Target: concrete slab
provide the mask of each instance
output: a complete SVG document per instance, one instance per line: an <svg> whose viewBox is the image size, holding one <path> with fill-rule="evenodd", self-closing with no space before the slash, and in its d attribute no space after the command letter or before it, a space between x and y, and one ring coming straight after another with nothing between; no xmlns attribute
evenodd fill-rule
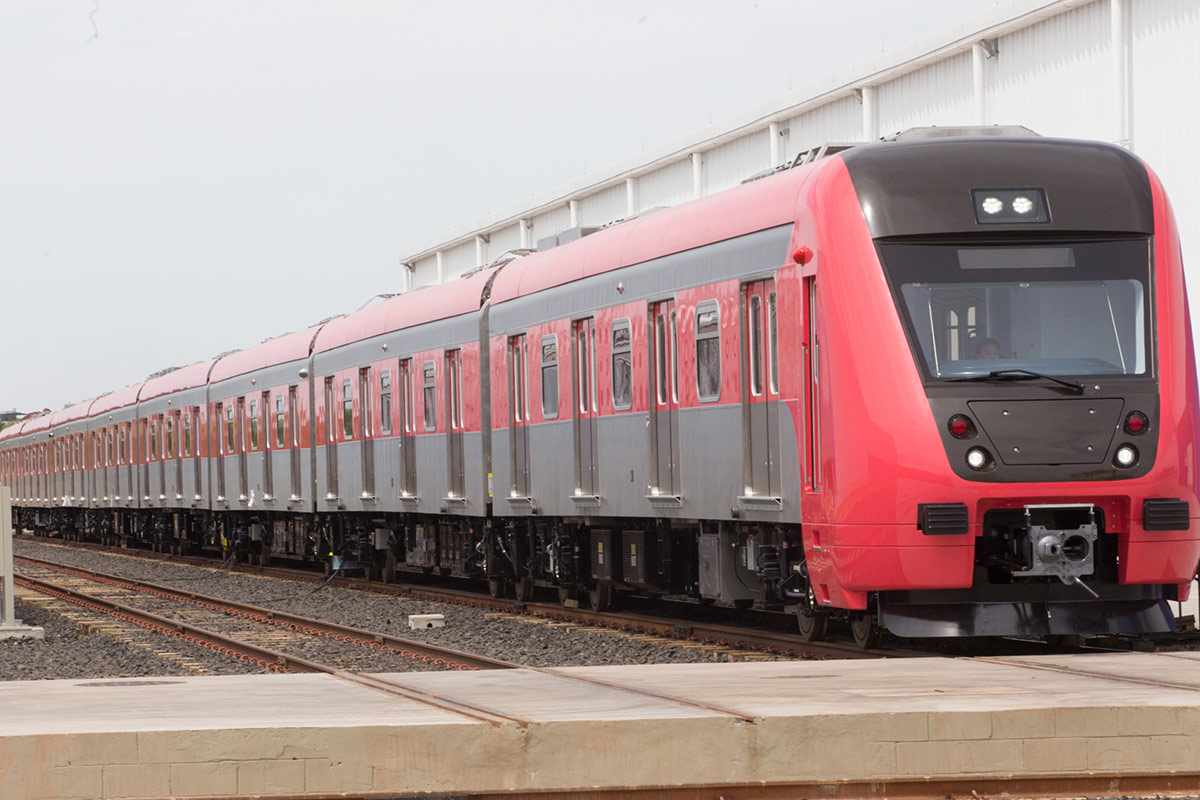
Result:
<svg viewBox="0 0 1200 800"><path fill-rule="evenodd" d="M0 640L13 639L44 639L44 631L43 627L25 625L19 620L14 620L13 624L0 624Z"/></svg>
<svg viewBox="0 0 1200 800"><path fill-rule="evenodd" d="M777 783L1056 776L1200 773L1200 657L1156 654L987 659L935 659L670 665L502 671L383 674L374 677L518 720L489 722L327 676L283 675L88 681L13 682L0 685L0 798L15 800L319 796L345 792L365 797L424 792L510 792Z"/></svg>

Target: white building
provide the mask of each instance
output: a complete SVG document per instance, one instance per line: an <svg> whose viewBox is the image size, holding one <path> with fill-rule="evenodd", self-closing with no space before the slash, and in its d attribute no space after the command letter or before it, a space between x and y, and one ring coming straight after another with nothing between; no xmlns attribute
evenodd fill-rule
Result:
<svg viewBox="0 0 1200 800"><path fill-rule="evenodd" d="M1200 184L1194 179L1200 164L1191 135L1200 129L1200 104L1191 100L1200 71L1200 0L997 0L992 7L1016 15L918 56L865 75L853 75L813 97L794 98L792 104L742 126L614 174L402 258L407 287L446 281L515 248L536 246L538 240L577 225L598 226L660 206L671 205L731 187L746 178L822 143L869 140L917 125L1022 124L1043 135L1108 140L1136 151L1156 169L1172 198L1186 243L1200 241ZM1194 258L1191 283L1195 297L1200 297L1200 258ZM975 19L988 15L968 6Z"/></svg>

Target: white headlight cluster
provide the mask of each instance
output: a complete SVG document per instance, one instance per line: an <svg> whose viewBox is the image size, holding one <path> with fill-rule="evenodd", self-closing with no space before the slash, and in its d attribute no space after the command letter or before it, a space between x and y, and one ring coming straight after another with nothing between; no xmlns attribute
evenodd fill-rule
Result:
<svg viewBox="0 0 1200 800"><path fill-rule="evenodd" d="M1115 454L1114 461L1117 466L1123 468L1127 468L1132 466L1137 463L1138 457L1138 451L1131 445L1126 444L1119 447Z"/></svg>

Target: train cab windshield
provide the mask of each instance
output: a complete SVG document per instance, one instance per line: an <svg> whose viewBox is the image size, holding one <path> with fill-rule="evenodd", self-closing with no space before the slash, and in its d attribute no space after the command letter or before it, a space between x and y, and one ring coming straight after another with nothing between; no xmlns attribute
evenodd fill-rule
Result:
<svg viewBox="0 0 1200 800"><path fill-rule="evenodd" d="M926 378L937 381L1026 372L1052 376L1147 376L1152 374L1150 252L1147 238L1100 241L1007 244L886 242L879 245L880 256Z"/></svg>

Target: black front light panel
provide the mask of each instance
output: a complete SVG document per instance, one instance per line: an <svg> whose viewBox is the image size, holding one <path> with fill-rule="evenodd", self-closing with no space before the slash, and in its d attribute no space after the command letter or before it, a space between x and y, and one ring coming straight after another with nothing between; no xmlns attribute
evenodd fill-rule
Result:
<svg viewBox="0 0 1200 800"><path fill-rule="evenodd" d="M1050 222L1049 211L1044 190L1035 188L1025 189L974 189L972 194L977 222L981 224L1009 224L1046 223Z"/></svg>

